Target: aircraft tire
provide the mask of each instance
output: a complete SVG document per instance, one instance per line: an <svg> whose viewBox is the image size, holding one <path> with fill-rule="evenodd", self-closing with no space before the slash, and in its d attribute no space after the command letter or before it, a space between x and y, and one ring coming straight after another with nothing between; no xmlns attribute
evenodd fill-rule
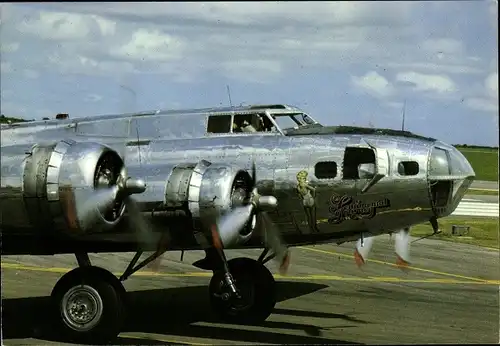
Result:
<svg viewBox="0 0 500 346"><path fill-rule="evenodd" d="M271 272L261 263L255 260L248 258L236 258L228 261L229 270L232 275L237 287L240 291L242 298L230 298L224 301L220 296L221 293L228 292L224 278L224 273L215 273L209 284L210 300L211 305L215 312L224 320L234 323L250 325L260 324L266 320L272 312L276 303L275 292L275 281Z"/></svg>
<svg viewBox="0 0 500 346"><path fill-rule="evenodd" d="M122 284L113 274L106 270L95 266L77 268L65 274L56 284L51 295L57 324L65 339L72 342L98 344L105 344L115 339L120 332L125 319L125 290Z"/></svg>

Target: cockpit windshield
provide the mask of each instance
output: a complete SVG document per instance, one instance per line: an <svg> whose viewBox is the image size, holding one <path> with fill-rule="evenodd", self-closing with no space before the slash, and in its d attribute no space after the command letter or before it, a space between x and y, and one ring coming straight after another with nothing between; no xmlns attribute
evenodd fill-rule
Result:
<svg viewBox="0 0 500 346"><path fill-rule="evenodd" d="M304 113L296 113L292 114L288 113L289 114L271 114L271 116L283 132L293 129L297 129L303 126L317 124L317 122L311 118L311 117Z"/></svg>

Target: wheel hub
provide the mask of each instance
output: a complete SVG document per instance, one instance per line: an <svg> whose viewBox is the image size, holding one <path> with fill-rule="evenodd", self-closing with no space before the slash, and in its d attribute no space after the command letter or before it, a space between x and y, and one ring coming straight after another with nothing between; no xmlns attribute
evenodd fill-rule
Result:
<svg viewBox="0 0 500 346"><path fill-rule="evenodd" d="M254 301L254 290L253 283L245 280L241 280L236 281L235 279L235 284L238 290L238 295L235 295L228 292L230 290L225 281L226 280L221 280L219 285L220 291L223 293L219 295L216 294L223 302L229 306L231 310L236 311L240 311L245 310L249 308L253 305Z"/></svg>
<svg viewBox="0 0 500 346"><path fill-rule="evenodd" d="M71 328L77 331L85 331L94 327L99 321L102 315L103 309L103 302L98 292L92 287L85 285L72 287L64 296L61 303L61 311L64 322Z"/></svg>

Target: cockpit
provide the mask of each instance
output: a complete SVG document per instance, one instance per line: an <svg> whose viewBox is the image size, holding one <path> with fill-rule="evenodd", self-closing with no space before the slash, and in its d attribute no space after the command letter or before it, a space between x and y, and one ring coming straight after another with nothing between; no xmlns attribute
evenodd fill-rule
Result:
<svg viewBox="0 0 500 346"><path fill-rule="evenodd" d="M207 133L269 133L279 133L286 136L288 131L295 130L310 126L323 126L310 116L302 111L294 107L282 105L276 105L274 106L251 106L244 109L236 109L231 112L227 112L213 113L208 116L207 127ZM272 108L280 106L280 108Z"/></svg>

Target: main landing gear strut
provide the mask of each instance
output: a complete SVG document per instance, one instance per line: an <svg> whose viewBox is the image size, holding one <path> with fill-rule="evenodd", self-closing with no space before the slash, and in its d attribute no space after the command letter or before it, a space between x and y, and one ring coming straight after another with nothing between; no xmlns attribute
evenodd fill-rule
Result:
<svg viewBox="0 0 500 346"><path fill-rule="evenodd" d="M66 274L58 281L53 290L51 295L58 325L66 340L73 342L99 344L107 343L115 339L122 329L126 316L126 292L122 283L134 273L163 254L163 252L156 252L136 266L143 252L138 252L119 279L108 270L92 265L87 253L75 253L79 266ZM207 251L207 260L212 250L218 254L219 261L211 261L214 274L209 285L210 301L213 308L222 319L237 323L256 324L264 321L271 313L276 303L275 292L275 282L272 274L264 265L272 256L265 258L266 249L257 261L249 258L237 258L227 261L223 252L214 248Z"/></svg>

